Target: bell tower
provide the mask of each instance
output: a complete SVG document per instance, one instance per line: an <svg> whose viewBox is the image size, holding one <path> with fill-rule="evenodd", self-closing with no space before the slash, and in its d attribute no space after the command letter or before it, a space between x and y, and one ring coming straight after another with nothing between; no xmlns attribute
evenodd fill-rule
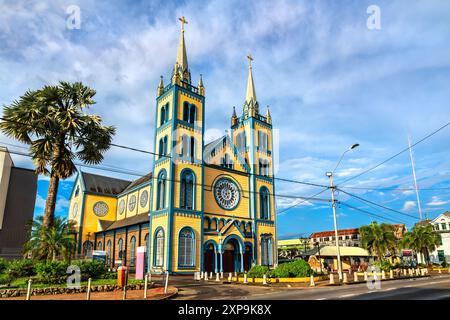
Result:
<svg viewBox="0 0 450 320"><path fill-rule="evenodd" d="M276 239L275 228L268 227L275 224L275 199L273 196L274 185L273 176L273 161L272 152L273 148L272 137L272 120L268 106L265 115L261 114L258 100L257 100L255 87L253 77L253 58L250 54L247 56L248 62L248 72L246 94L242 115L238 117L234 108L231 120L232 139L237 148L249 166L251 174L249 183L250 189L249 196L250 200L250 210L251 218L255 221L253 253L254 260L261 264L261 258L262 254L258 250L266 237L271 237L271 239ZM272 245L271 249L265 250L276 256L275 249Z"/></svg>
<svg viewBox="0 0 450 320"><path fill-rule="evenodd" d="M181 23L180 39L175 62L169 84L165 87L162 75L157 89L155 137L155 154L153 164L153 175L152 204L150 216L150 236L149 265L152 270L168 271L172 273L193 272L200 270L202 256L198 255L191 261L185 261L183 257L179 256L178 245L179 240L186 227L189 226L189 232L197 241L202 239L203 199L203 174L204 118L205 90L202 77L199 77L198 88L192 85L185 44L185 26L188 22L184 16L179 19Z"/></svg>

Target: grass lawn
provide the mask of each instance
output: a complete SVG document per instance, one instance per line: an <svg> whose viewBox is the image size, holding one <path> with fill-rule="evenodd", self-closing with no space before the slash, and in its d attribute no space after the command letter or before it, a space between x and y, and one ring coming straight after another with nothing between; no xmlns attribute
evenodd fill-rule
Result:
<svg viewBox="0 0 450 320"><path fill-rule="evenodd" d="M11 287L27 288L29 278L28 277L24 277L22 278L18 278L12 281L11 283ZM113 285L117 284L117 279L96 279L91 281L91 285L93 286L98 285ZM68 283L57 284L35 283L33 283L32 286L34 288L40 288L61 287L66 287ZM144 280L140 280L129 278L128 280L128 284L137 284L144 283ZM87 281L83 281L79 284L82 286L87 286Z"/></svg>

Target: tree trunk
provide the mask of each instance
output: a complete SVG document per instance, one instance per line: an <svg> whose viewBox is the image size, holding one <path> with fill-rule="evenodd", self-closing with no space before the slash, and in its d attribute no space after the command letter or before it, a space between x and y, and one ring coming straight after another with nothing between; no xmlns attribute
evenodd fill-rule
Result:
<svg viewBox="0 0 450 320"><path fill-rule="evenodd" d="M59 178L56 173L52 172L50 178L50 182L47 194L46 205L44 213L44 217L43 224L46 228L53 226L56 201L57 194L59 182Z"/></svg>

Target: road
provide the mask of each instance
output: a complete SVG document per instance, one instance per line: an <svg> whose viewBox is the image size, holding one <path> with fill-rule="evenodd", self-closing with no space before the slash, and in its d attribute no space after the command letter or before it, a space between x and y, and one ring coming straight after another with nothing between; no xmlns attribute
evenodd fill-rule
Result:
<svg viewBox="0 0 450 320"><path fill-rule="evenodd" d="M340 286L327 286L292 288L275 286L271 287L222 284L211 282L195 282L187 279L183 280L176 279L172 284L178 287L180 291L177 299L189 300L193 299L236 300L242 299L261 300L320 300L335 299L368 300L394 300L398 299L405 300L450 300L450 275L441 275L424 278L406 279L381 282L381 289L369 289L366 283Z"/></svg>
<svg viewBox="0 0 450 320"><path fill-rule="evenodd" d="M272 300L282 299L285 300L325 300L330 299L337 300L341 299L348 300L421 300L435 300L450 299L450 276L441 276L439 277L423 278L387 281L381 282L381 289L369 289L366 283L360 284L331 287L327 286L314 288L285 290L280 292L268 293L241 298L245 299Z"/></svg>

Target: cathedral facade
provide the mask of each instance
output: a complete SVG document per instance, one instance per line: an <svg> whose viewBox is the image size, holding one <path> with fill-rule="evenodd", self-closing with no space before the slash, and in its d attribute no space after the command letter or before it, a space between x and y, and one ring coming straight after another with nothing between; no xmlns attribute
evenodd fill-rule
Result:
<svg viewBox="0 0 450 320"><path fill-rule="evenodd" d="M154 138L155 152L152 172L134 181L121 180L79 171L70 200L69 217L77 226L77 253L85 256L94 249L106 251L106 262L112 267L121 264L134 268L137 250L146 250L146 268L153 272L168 272L173 274L192 273L197 271L220 272L246 272L254 265L273 266L277 264L276 228L276 211L274 194L272 122L268 107L265 116L261 114L256 95L252 71L252 57L248 56L249 62L246 95L241 116L232 110L230 133L205 145L204 139L205 125L205 89L201 75L197 86L193 86L187 58L184 31L185 18L181 18L182 25L176 61L169 82L165 85L162 76L157 89Z"/></svg>

